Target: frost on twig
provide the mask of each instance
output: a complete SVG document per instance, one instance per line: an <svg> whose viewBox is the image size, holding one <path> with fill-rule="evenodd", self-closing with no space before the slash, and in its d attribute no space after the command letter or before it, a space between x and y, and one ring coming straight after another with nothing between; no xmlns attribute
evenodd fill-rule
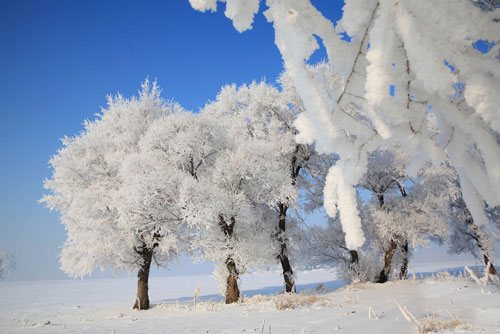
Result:
<svg viewBox="0 0 500 334"><path fill-rule="evenodd" d="M411 323L420 331L420 324L418 320L415 316L406 306L402 306L396 299L393 299L393 300L396 304L403 315L407 321Z"/></svg>
<svg viewBox="0 0 500 334"><path fill-rule="evenodd" d="M375 312L377 311L375 311L373 306L371 306L369 307L368 318L371 319L377 319L378 321L379 317L378 314Z"/></svg>
<svg viewBox="0 0 500 334"><path fill-rule="evenodd" d="M199 286L195 289L194 294L193 300L194 304L194 310L196 310L197 298L201 293L201 290L202 286Z"/></svg>
<svg viewBox="0 0 500 334"><path fill-rule="evenodd" d="M434 316L417 319L415 315L405 306L402 306L397 300L393 299L396 304L403 315L407 321L413 324L416 328L419 334L428 333L433 333L438 331L443 330L454 328L460 325L466 326L471 324L462 323L450 310L446 309L447 312L451 319L452 320L447 320L437 317L435 313Z"/></svg>
<svg viewBox="0 0 500 334"><path fill-rule="evenodd" d="M491 281L491 285L496 286L498 286L500 282L498 277L495 275L491 275L489 272L491 265L490 261L488 264L485 269L484 276L480 279L470 268L466 266L464 267L471 277L475 282L483 287L483 293L485 288L487 287L489 282Z"/></svg>
<svg viewBox="0 0 500 334"><path fill-rule="evenodd" d="M469 273L470 277L478 284L484 287L486 287L486 286L488 282L488 271L486 271L484 276L482 277L484 278L479 278L468 266L464 266L465 270ZM489 269L488 267L487 269Z"/></svg>

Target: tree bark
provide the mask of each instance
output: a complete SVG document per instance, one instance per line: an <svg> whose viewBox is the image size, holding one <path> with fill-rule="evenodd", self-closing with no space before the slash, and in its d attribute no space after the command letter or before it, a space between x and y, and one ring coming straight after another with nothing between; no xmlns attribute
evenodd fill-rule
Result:
<svg viewBox="0 0 500 334"><path fill-rule="evenodd" d="M291 267L287 252L287 245L285 236L286 228L286 218L288 206L280 201L278 204L279 214L278 235L278 239L280 250L278 255L282 268L285 285L285 293L295 293L296 291L292 267ZM290 168L291 184L295 187L302 166L299 160L299 152L301 148L301 144L296 144L290 163Z"/></svg>
<svg viewBox="0 0 500 334"><path fill-rule="evenodd" d="M407 278L408 272L408 263L409 265L408 254L409 246L408 241L404 241L406 242L401 246L402 256L403 254L403 260L401 266L399 277L401 280L405 280Z"/></svg>
<svg viewBox="0 0 500 334"><path fill-rule="evenodd" d="M357 264L359 263L359 259L358 252L355 250L349 250L349 252L351 256L351 262L349 263L353 264Z"/></svg>
<svg viewBox="0 0 500 334"><path fill-rule="evenodd" d="M226 281L226 286L225 303L228 304L238 302L240 295L240 293L237 280L238 280L239 274L236 264L233 258L230 254L225 261L226 267L228 273L228 277ZM235 222L235 218L233 217L230 218L230 222L228 225L221 214L219 217L219 223L223 232L228 240L232 240Z"/></svg>
<svg viewBox="0 0 500 334"><path fill-rule="evenodd" d="M384 268L380 273L378 278L376 282L379 283L384 283L388 280L391 269L391 264L394 253L397 247L397 244L392 240L391 239L389 247L384 253Z"/></svg>
<svg viewBox="0 0 500 334"><path fill-rule="evenodd" d="M406 279L408 274L408 268L409 260L408 255L409 245L408 240L404 240L406 241L400 247L402 254L403 258L400 271L399 278L402 280ZM398 186L400 191L403 198L407 198L407 194L405 189L402 184L398 183ZM407 65L409 69L409 64L407 59ZM408 86L409 88L410 81L408 81ZM409 92L408 94L408 98L410 98Z"/></svg>
<svg viewBox="0 0 500 334"><path fill-rule="evenodd" d="M279 219L279 231L278 238L280 249L278 256L282 267L283 275L285 283L285 293L295 293L296 291L292 268L290 264L289 259L287 255L287 248L285 235L286 229L286 215L288 207L280 201L278 205L280 214Z"/></svg>
<svg viewBox="0 0 500 334"><path fill-rule="evenodd" d="M489 262L490 263L489 274L493 275L497 274L497 272L493 264L490 260L488 256L487 255L483 255L484 261L487 266Z"/></svg>
<svg viewBox="0 0 500 334"><path fill-rule="evenodd" d="M237 280L238 278L238 272L234 260L229 256L226 261L226 267L228 271L228 277L226 282L226 286L225 303L230 304L238 301L240 297L240 293Z"/></svg>
<svg viewBox="0 0 500 334"><path fill-rule="evenodd" d="M381 209L384 205L384 195L382 194L378 194L380 195L376 195L379 202L379 206Z"/></svg>
<svg viewBox="0 0 500 334"><path fill-rule="evenodd" d="M483 246L480 234L479 233L479 228L478 226L474 224L473 219L467 208L466 211L466 221L467 223L470 227L473 233L472 238L476 241L477 247L481 250L486 267L490 262L489 274L495 275L497 272L489 256L487 249Z"/></svg>
<svg viewBox="0 0 500 334"><path fill-rule="evenodd" d="M349 251L351 258L349 265L349 269L351 273L356 273L356 275L359 271L359 267L358 266L359 262L359 258L357 250L349 250Z"/></svg>
<svg viewBox="0 0 500 334"><path fill-rule="evenodd" d="M387 282L390 271L391 266L392 258L397 246L395 242L391 239L390 244L388 249L384 251L384 266L383 268L376 279L377 284L378 283L383 283ZM384 194L379 194L377 195L376 195L379 203L379 207L382 208L384 205Z"/></svg>
<svg viewBox="0 0 500 334"><path fill-rule="evenodd" d="M137 275L138 279L137 288L137 297L133 309L147 310L150 306L150 303L148 293L148 283L149 279L150 267L152 261L153 253L153 249L147 248L143 242L142 248L143 249L137 252L142 256L143 263Z"/></svg>

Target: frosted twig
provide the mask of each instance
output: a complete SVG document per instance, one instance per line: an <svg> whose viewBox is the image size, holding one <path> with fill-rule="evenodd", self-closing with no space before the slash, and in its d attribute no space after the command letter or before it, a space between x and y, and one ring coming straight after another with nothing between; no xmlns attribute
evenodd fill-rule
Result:
<svg viewBox="0 0 500 334"><path fill-rule="evenodd" d="M197 298L200 294L202 286L199 286L195 289L194 294L194 299L193 297L194 305L194 310L196 310L196 308L197 302L196 304Z"/></svg>
<svg viewBox="0 0 500 334"><path fill-rule="evenodd" d="M484 275L482 279L484 285L486 286L488 284L489 278L489 272L491 267L491 263L489 260L488 262L484 272Z"/></svg>
<svg viewBox="0 0 500 334"><path fill-rule="evenodd" d="M447 312L454 321L458 321L458 318L448 309L446 309Z"/></svg>
<svg viewBox="0 0 500 334"><path fill-rule="evenodd" d="M471 269L467 266L465 266L464 269L468 272L471 277L477 284L482 285L483 285L483 283Z"/></svg>
<svg viewBox="0 0 500 334"><path fill-rule="evenodd" d="M368 315L369 319L379 319L379 317L377 313L375 311L372 305L371 307L370 305L369 309L369 313Z"/></svg>
<svg viewBox="0 0 500 334"><path fill-rule="evenodd" d="M375 13L376 13L379 7L378 1L376 6L373 10L369 21L367 25L360 44L358 52L354 60L353 65L351 71L348 76L346 83L342 91L337 100L337 104L340 104L341 99L342 101L343 96L347 90L348 87L352 76L355 71L359 56L362 54L362 50L365 44L365 41L373 22L375 17Z"/></svg>
<svg viewBox="0 0 500 334"><path fill-rule="evenodd" d="M418 330L421 328L419 327L421 327L419 322L413 313L406 307L401 306L401 304L395 299L392 300L396 303L396 304L403 315L407 321L415 325Z"/></svg>
<svg viewBox="0 0 500 334"><path fill-rule="evenodd" d="M265 316L263 320L263 321L261 329L261 333L264 333L264 328L267 320L267 316Z"/></svg>

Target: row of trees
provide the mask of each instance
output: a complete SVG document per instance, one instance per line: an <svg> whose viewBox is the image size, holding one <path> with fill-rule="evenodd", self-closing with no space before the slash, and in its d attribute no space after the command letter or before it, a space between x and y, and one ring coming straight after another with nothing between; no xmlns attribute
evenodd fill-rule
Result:
<svg viewBox="0 0 500 334"><path fill-rule="evenodd" d="M164 101L156 84L145 81L138 98L126 99L121 96L109 97L109 107L101 112L95 121L86 121L84 130L77 136L63 139L64 147L50 160L54 173L44 186L52 193L41 199L47 206L60 212L68 237L61 254L62 269L72 276L85 276L98 266L130 271L138 270L138 293L135 308L145 309L149 308L148 289L148 275L152 262L165 267L181 252L191 253L196 259L218 261L217 275L225 281L227 303L239 300L238 278L247 268L273 264L278 260L282 265L287 293L296 290L289 255L289 242L294 242L296 224L293 212L297 207L299 175L307 162L313 162L316 155L310 147L296 144L293 122L300 109L295 97L264 83L241 87L225 86L215 101L196 114L188 112L176 104Z"/></svg>
<svg viewBox="0 0 500 334"><path fill-rule="evenodd" d="M151 264L167 267L181 253L189 254L198 261L217 261L216 275L223 284L227 304L239 300L238 278L248 269L281 265L286 293L295 291L294 265L324 265L327 261L347 266L347 279L387 281L395 253L401 253L401 279L406 277L410 250L432 238L454 242L458 251L480 249L486 261L490 261L491 239L473 221L463 204L456 174L449 165L424 168L416 179L409 177L405 171L410 160L398 146L381 147L370 156L368 171L357 186L368 190L358 196L363 215L363 228L369 241L359 252L348 248L338 217L330 219L325 227L308 228L301 224L301 213L314 211L325 205L322 194L328 171L339 161L336 154L318 154L314 146L298 143L294 122L305 106L286 72L280 79L280 89L264 82L241 86L224 86L214 102L208 104L198 113L188 112L177 104L162 100L157 83L144 82L138 98L109 97L108 108L102 110L94 121L86 121L81 134L63 139L63 146L50 161L53 171L52 177L45 181L45 188L50 191L42 200L49 208L59 211L67 232L67 239L61 252L61 268L70 275L79 277L90 274L96 267L138 272L138 290L134 308L149 309L148 281ZM310 69L327 78L333 76L326 63Z"/></svg>

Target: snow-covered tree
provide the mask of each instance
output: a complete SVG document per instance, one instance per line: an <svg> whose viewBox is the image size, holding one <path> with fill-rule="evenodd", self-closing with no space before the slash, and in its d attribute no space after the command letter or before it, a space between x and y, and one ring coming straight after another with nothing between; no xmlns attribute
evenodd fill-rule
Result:
<svg viewBox="0 0 500 334"><path fill-rule="evenodd" d="M139 152L130 158L128 164L128 197L140 206L131 211L131 215L152 215L161 221L166 219L165 214L182 221L180 234L195 259L220 262L215 273L223 284L227 303L239 301L238 277L249 267L268 264L273 253L270 239L271 233L263 227L261 218L262 214L254 200L265 196L272 188L263 186L262 181L266 171L262 164L271 165L264 159L266 140L249 135L248 119L238 112L238 105L229 98L232 87L226 87L219 95L218 100L210 104L199 114L178 111L155 120L139 143ZM165 197L169 192L173 195ZM273 156L267 156L271 161Z"/></svg>
<svg viewBox="0 0 500 334"><path fill-rule="evenodd" d="M292 268L289 258L290 231L285 230L290 223L287 218L288 208L293 208L298 193L295 184L303 149L294 142L293 118L296 112L283 97L277 89L263 82L240 87L232 86L223 87L216 101L207 105L202 114L218 120L219 124L224 125L229 144L224 154L217 158L212 182L223 190L231 194L230 199L238 195L239 201L234 203L234 208L245 208L245 215L239 214L239 218L232 214L223 220L232 222L229 226L234 225L233 235L238 229L252 227L252 229L233 237L240 244L257 249L253 253L254 260L244 259L250 255L249 250L241 249L246 255L241 254L235 264L239 274L249 266L272 263L277 257L282 265L286 292L295 291ZM227 249L235 252L230 258L236 258L236 243Z"/></svg>
<svg viewBox="0 0 500 334"><path fill-rule="evenodd" d="M188 248L201 259L218 261L227 267L227 274L223 279L226 286L226 303L238 301L237 279L239 271L236 267L237 261L236 257L242 253L244 240L236 240L234 233L234 226L238 217L238 226L245 224L245 196L236 188L237 195L221 188L221 183L225 181L224 176L231 177L230 165L224 165L223 160L228 157L234 144L229 140L224 120L202 114L193 114L186 112L177 112L167 117L159 119L153 124L140 143L141 151L135 160L139 165L146 161L151 161L151 167L146 170L145 175L138 175L139 182L145 178L151 180L146 190L147 198L153 197L152 203L159 208L159 213L165 212L165 201L160 198L154 199L157 193L163 193L161 180L175 183L176 195L172 202L173 214L183 220ZM240 232L243 238L247 233ZM227 173L220 176L216 173Z"/></svg>
<svg viewBox="0 0 500 334"><path fill-rule="evenodd" d="M412 179L405 172L409 158L397 147L382 147L370 154L367 172L358 186L358 205L361 209L363 231L367 241L360 250L361 255L356 257L357 262L353 261L352 251L346 247L345 236L337 219L329 219L327 226L310 228L308 235L312 246L309 255L315 263L340 265L347 281L362 280L374 280L385 283L391 272L391 265L398 260L400 265L399 276L404 279L407 275L409 256L412 248L426 243L430 240L448 240L450 217L450 203L454 202L459 191L454 171L447 166L433 167L429 165L422 169L418 178ZM380 264L375 276L374 268Z"/></svg>
<svg viewBox="0 0 500 334"><path fill-rule="evenodd" d="M457 188L453 186L453 180L454 172L445 166L439 167L426 166L421 170L417 179L410 178L405 172L407 164L409 160L398 147L382 148L369 155L368 170L360 183L361 187L370 191L373 198L368 202L369 214L366 218L370 223L365 222L366 228L376 241L383 252L384 266L376 280L382 283L388 280L395 252L399 251L402 263L399 276L403 279L407 277L409 252L412 247L425 244L430 238L439 238L446 239L449 232L448 218L450 201L456 197Z"/></svg>
<svg viewBox="0 0 500 334"><path fill-rule="evenodd" d="M299 188L303 182L301 176L301 171L315 153L311 147L297 143L295 137L297 132L294 126L294 122L302 107L293 87L289 85L285 72L279 80L283 91L263 82L244 86L226 91L225 98L238 106L235 116L247 120L249 131L249 140L261 142L259 155L261 159L256 167L259 176L254 187L258 191L251 194L252 202L261 210L270 212L265 213L275 236L276 255L280 262L283 272L286 292L295 292L295 285L290 252L297 248L296 221L293 211L297 209L297 198Z"/></svg>
<svg viewBox="0 0 500 334"><path fill-rule="evenodd" d="M5 252L0 252L0 279L3 279L5 275L6 274L10 273L15 269L16 265L13 255L9 253Z"/></svg>
<svg viewBox="0 0 500 334"><path fill-rule="evenodd" d="M62 141L64 146L49 160L54 173L50 179L45 180L44 187L51 192L40 200L52 210L57 210L67 231L67 239L63 246L60 258L61 268L71 276L80 277L90 274L96 267L128 271L138 271L138 290L134 308L149 309L148 284L150 266L153 260L159 265L164 265L171 261L177 252L176 216L155 211L154 203L145 203L140 189L130 190L129 183L135 181L127 179L131 173L139 174L147 169L149 161L144 161L143 165L131 163L133 156L139 152L139 142L155 119L164 117L179 107L160 98L160 91L155 81L152 85L146 80L143 84L138 97L127 99L119 95L108 98L108 108L102 110L94 121L85 121L83 132L73 137L65 137ZM165 192L156 196L168 199L172 194L168 180L141 180L141 185L150 182L163 183ZM151 205L145 211L141 204Z"/></svg>
<svg viewBox="0 0 500 334"><path fill-rule="evenodd" d="M408 251L408 241L403 238L399 233L394 230L402 223L396 220L396 215L407 214L409 213L401 208L395 208L402 203L398 199L404 198L403 200L407 205L407 193L405 183L409 181L405 171L408 160L399 149L395 149L381 148L370 155L368 159L368 167L367 172L362 179L359 186L371 192L372 198L368 210L370 214L364 217L373 220L373 226L368 226L369 229L376 238L379 245L383 252L384 267L378 276L377 282L386 282L390 272L392 259L395 251L400 248L405 258ZM403 230L407 227L405 223ZM390 210L387 206L391 206Z"/></svg>
<svg viewBox="0 0 500 334"><path fill-rule="evenodd" d="M452 11L448 3L428 0L354 0L347 2L343 9L343 17L335 26L314 7L309 0L266 0L267 10L263 13L274 26L276 43L282 55L286 67L304 104L306 112L300 115L296 123L302 143L314 143L318 152L337 153L341 159L330 170L325 187L325 207L330 216L335 217L338 209L348 248L353 249L360 248L364 241L354 188L367 170L368 154L382 144L388 145L399 143L411 160L407 168L408 175L416 178L420 169L430 161L437 167L448 159L458 174L463 198L476 224L482 226L489 222L484 212L485 203L492 207L500 205L500 175L497 167L500 163L500 150L495 138L500 131L500 118L495 110L500 103L500 69L498 57L500 43L492 44L491 51L484 53L474 49L472 45L478 41L496 42L500 35L499 12L495 3L464 0L454 2ZM260 0L243 1L226 0L226 16L233 20L235 28L241 32L251 28L254 14L258 12ZM324 76L312 73L306 62L318 47L317 37L321 40L326 49L329 65L341 80L339 85L329 88ZM189 0L196 10L216 10L216 0ZM437 136L428 129L429 105L437 119L439 132Z"/></svg>
<svg viewBox="0 0 500 334"><path fill-rule="evenodd" d="M263 229L270 229L273 236L275 252L283 271L286 292L296 291L292 265L296 260L296 251L302 237L298 228L296 211L299 207L297 200L300 191L304 189L311 191L314 177L309 177L326 158L318 155L310 145L299 144L295 139L297 132L294 123L297 116L304 108L286 71L279 77L280 90L264 82L239 87L233 86L224 87L218 97L217 103L207 106L206 110L215 109L224 110L225 118L240 120L228 125L232 128L228 133L233 133L234 124L240 122L248 129L244 132L236 126L234 134L238 137L239 143L252 159L246 163L251 165L255 175L246 193L253 207L257 211L264 223Z"/></svg>

